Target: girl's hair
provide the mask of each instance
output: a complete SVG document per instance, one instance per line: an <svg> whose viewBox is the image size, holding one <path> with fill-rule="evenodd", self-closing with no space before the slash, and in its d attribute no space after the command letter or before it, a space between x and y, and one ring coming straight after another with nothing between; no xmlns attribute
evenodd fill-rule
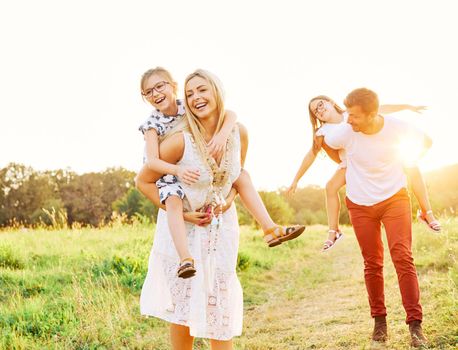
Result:
<svg viewBox="0 0 458 350"><path fill-rule="evenodd" d="M144 90L144 85L147 79L153 75L156 74L163 76L166 80L167 82L171 84L174 89L175 94L177 89L177 84L169 71L162 67L159 66L154 68L150 69L143 73L140 83L140 90L143 94Z"/></svg>
<svg viewBox="0 0 458 350"><path fill-rule="evenodd" d="M320 147L318 145L316 135L317 130L322 126L322 125L326 123L317 118L314 111L312 111L311 104L313 101L318 100L324 100L331 103L338 113L342 114L344 111L344 109L337 105L330 97L324 95L320 95L311 99L308 105L310 120L312 125L313 141L313 151L315 155L320 151Z"/></svg>
<svg viewBox="0 0 458 350"><path fill-rule="evenodd" d="M184 85L185 89L185 107L186 113L185 113L188 126L198 148L202 155L206 155L206 142L203 135L205 130L198 117L192 113L186 97L186 86L191 79L195 77L199 77L207 81L215 98L218 117L217 127L215 133L219 132L223 124L225 115L224 102L224 93L221 82L219 80L215 75L205 70L198 69L186 77Z"/></svg>

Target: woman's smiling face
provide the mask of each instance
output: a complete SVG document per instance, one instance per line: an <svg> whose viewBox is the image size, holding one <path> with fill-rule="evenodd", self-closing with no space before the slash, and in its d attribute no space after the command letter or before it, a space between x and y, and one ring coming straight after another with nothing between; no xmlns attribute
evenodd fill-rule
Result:
<svg viewBox="0 0 458 350"><path fill-rule="evenodd" d="M217 105L215 97L212 89L210 85L207 80L199 76L195 76L188 81L185 88L185 92L188 105L194 115L200 119L208 118L217 111Z"/></svg>

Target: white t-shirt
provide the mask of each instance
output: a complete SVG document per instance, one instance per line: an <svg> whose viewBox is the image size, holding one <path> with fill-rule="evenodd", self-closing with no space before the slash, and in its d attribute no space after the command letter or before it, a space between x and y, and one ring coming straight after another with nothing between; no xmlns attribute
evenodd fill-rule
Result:
<svg viewBox="0 0 458 350"><path fill-rule="evenodd" d="M347 124L348 114L349 113L345 112L341 115L343 116L343 121L339 123L330 123L328 122L323 124L316 132L316 136L322 136L326 137L326 135L328 135L334 132L340 128L342 124ZM345 149L341 148L342 149L338 149L339 159L340 157L341 162L339 165L339 169L347 167L346 166L346 153Z"/></svg>
<svg viewBox="0 0 458 350"><path fill-rule="evenodd" d="M406 187L406 177L403 169L404 165L400 156L399 147L400 141L408 137L418 138L423 144L424 133L405 122L390 116L384 116L384 124L381 130L375 134L369 135L359 132L354 132L349 124L345 123L338 124L338 128L325 136L325 143L333 149L345 149L347 155L346 188L348 198L353 202L359 205L370 206L386 200L398 192L401 188Z"/></svg>

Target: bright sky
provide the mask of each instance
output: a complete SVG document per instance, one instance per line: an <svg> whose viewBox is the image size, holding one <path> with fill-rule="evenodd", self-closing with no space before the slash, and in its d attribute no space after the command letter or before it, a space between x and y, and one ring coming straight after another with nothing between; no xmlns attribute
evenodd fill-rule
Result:
<svg viewBox="0 0 458 350"><path fill-rule="evenodd" d="M70 167L79 173L102 170L113 165L138 170L142 164L143 140L136 127L149 115L150 107L142 101L139 91L140 76L147 69L159 65L168 68L180 83L196 68L207 69L218 75L225 87L228 107L236 112L249 131L250 143L246 166L259 189L271 189L289 185L311 143L311 128L308 118L307 103L314 95L325 94L341 103L346 94L355 88L365 86L377 91L382 104L402 103L428 105L428 110L421 116L407 111L399 115L425 129L434 140L434 145L420 165L423 171L458 162L458 119L456 104L458 100L458 21L458 1L291 1L250 1L246 0L216 1L112 1L19 0L0 2L1 61L0 68L0 168L11 162L23 163L40 170ZM327 158L320 157L302 179L300 185L315 184L324 185L337 167Z"/></svg>

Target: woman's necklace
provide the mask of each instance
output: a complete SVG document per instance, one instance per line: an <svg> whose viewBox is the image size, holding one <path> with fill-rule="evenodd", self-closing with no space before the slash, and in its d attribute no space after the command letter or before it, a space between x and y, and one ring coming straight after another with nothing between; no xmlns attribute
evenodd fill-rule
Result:
<svg viewBox="0 0 458 350"><path fill-rule="evenodd" d="M203 155L198 151L192 136L191 137L192 144L196 152L202 155L202 160L212 178L210 186L205 203L206 203L206 211L211 217L211 223L208 231L207 250L207 257L205 260L205 272L204 276L207 287L207 292L211 293L214 289L216 278L216 253L219 236L222 226L222 211L225 204L225 199L223 193L223 189L227 183L229 178L229 169L231 165L233 145L234 144L235 132L233 131L227 141L219 166L214 158L208 152L206 148ZM219 209L217 214L214 213L217 208Z"/></svg>
<svg viewBox="0 0 458 350"><path fill-rule="evenodd" d="M223 208L226 203L224 198L223 189L228 180L229 174L230 159L229 154L232 149L233 139L232 134L228 140L221 159L220 166L219 166L214 158L206 151L206 164L208 165L209 169L213 176L212 182L207 199L209 201L212 213L211 212L212 218L210 226L208 253L212 250L216 251L218 240L219 232L222 225L222 218ZM219 209L217 215L213 212L218 208ZM211 237L214 236L213 242L211 242Z"/></svg>
<svg viewBox="0 0 458 350"><path fill-rule="evenodd" d="M210 230L208 238L208 254L212 251L216 251L216 247L217 245L219 232L222 225L222 214L223 206L226 204L223 189L227 182L229 177L230 158L230 154L233 147L234 137L234 132L232 132L226 144L219 167L214 158L205 149L204 159L204 163L212 177L212 181L207 196L206 203L207 207L206 212L210 214L211 216ZM197 151L197 148L192 137L191 136L192 143ZM217 214L214 213L217 208L219 209Z"/></svg>

